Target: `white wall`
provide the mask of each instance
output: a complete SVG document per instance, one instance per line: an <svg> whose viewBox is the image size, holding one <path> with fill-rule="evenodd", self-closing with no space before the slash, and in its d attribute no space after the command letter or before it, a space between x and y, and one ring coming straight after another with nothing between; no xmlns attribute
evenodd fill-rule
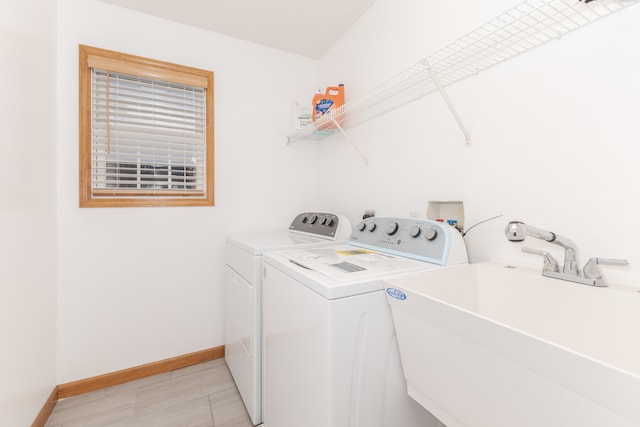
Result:
<svg viewBox="0 0 640 427"><path fill-rule="evenodd" d="M148 16L93 0L60 0L58 29L58 229L59 237L58 314L58 382L62 383L134 366L223 344L222 280L224 239L229 232L246 229L286 227L295 214L304 209L318 209L316 149L297 145L285 146L285 136L289 130L289 110L293 101L307 97L317 79L318 61L286 53ZM215 207L177 208L134 208L78 209L77 55L79 43L211 70L215 72Z"/></svg>
<svg viewBox="0 0 640 427"><path fill-rule="evenodd" d="M412 209L425 214L428 200L464 200L467 226L502 213L503 217L473 229L466 238L472 262L495 257L513 258L526 263L543 264L536 256L520 253L521 246L507 242L502 231L509 220L518 219L566 236L578 243L583 261L594 256L629 259L632 265L628 271L605 267L609 276L640 282L640 227L638 124L640 109L640 56L636 41L640 39L640 7L632 7L449 87L448 92L472 136L472 146L466 149L463 136L439 95L434 94L351 130L351 136L370 159L368 168L339 135L325 141L322 151L325 167L333 172L322 177L322 199L329 208L345 210L355 222L364 209L376 209L378 215L407 216ZM363 18L321 59L321 76L328 83L344 82L348 98L371 88L515 5L517 0L462 1L378 0ZM526 246L545 248L562 260L563 254L553 245L527 238Z"/></svg>
<svg viewBox="0 0 640 427"><path fill-rule="evenodd" d="M55 229L56 200L55 183L55 1L25 0L8 0L0 3L0 80L3 84L0 99L0 127L2 134L3 165L0 171L0 275L0 426L25 426L31 424L55 386L55 294L56 238Z"/></svg>
<svg viewBox="0 0 640 427"><path fill-rule="evenodd" d="M467 237L472 261L503 255L536 263L503 239L503 225L514 217L568 236L579 243L583 256L627 257L635 267L623 272L610 270L610 275L637 281L640 252L636 222L640 208L635 192L640 173L637 163L637 118L640 108L639 59L632 42L638 39L640 7L631 8L449 88L449 92L472 135L474 146L465 149L462 136L439 97L435 94L352 130L352 135L371 160L368 168L339 135L320 143L285 144L291 101L308 99L313 87L345 83L348 97L359 94L512 6L513 0L463 1L380 0L319 62L106 5L96 0L59 0L56 54L55 2L13 0L0 5L1 81L11 81L1 102L5 148L14 160L2 169L2 272L0 315L2 339L0 405L0 425L25 425L34 417L54 385L222 344L221 278L223 237L233 230L284 226L300 210L317 209L345 212L356 222L364 209L374 208L379 215L407 215L410 210L425 211L428 200L465 200L467 226L499 213L505 217L477 227ZM216 206L211 208L150 208L78 209L77 45L81 43L213 70L215 75ZM40 98L35 108L16 101L23 91L33 87ZM56 258L57 262L57 376L55 370ZM35 65L50 72L34 77ZM542 242L528 241L529 246L545 247ZM183 246L181 255L172 249Z"/></svg>

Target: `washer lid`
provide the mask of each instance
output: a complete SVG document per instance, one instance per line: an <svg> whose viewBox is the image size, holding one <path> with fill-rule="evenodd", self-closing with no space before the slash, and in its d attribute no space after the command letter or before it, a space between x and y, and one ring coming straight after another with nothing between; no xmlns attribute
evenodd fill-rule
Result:
<svg viewBox="0 0 640 427"><path fill-rule="evenodd" d="M428 263L399 256L348 245L311 249L293 252L288 252L283 255L290 263L302 268L320 273L331 281L344 282L367 280L427 267Z"/></svg>
<svg viewBox="0 0 640 427"><path fill-rule="evenodd" d="M276 252L265 255L265 262L281 271L294 280L325 298L330 300L378 291L382 291L384 287L383 279L435 269L443 267L426 262L348 245L338 245L329 247L306 249L308 250Z"/></svg>

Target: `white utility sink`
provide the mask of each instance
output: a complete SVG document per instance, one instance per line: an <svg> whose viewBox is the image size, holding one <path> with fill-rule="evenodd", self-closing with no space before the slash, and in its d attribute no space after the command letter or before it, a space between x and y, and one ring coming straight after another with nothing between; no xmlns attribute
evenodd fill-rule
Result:
<svg viewBox="0 0 640 427"><path fill-rule="evenodd" d="M507 266L503 263L489 262L444 269L387 282L387 298L391 306L404 370L410 395L449 427L465 426L480 427L623 427L640 425L640 294L632 288L599 288L543 277L538 269Z"/></svg>

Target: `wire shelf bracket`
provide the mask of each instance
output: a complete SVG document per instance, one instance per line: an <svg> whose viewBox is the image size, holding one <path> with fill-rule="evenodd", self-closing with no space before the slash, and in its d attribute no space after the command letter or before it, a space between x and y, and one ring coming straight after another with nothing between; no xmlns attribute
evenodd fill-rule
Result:
<svg viewBox="0 0 640 427"><path fill-rule="evenodd" d="M468 147L471 138L446 92L446 87L550 41L559 39L566 34L614 13L640 3L640 0L525 0L497 17L472 31L379 85L322 117L311 125L287 136L287 144L296 140L320 140L340 132L348 138L346 130L437 91L440 93L463 133ZM367 163L367 159L352 140L348 140Z"/></svg>
<svg viewBox="0 0 640 427"><path fill-rule="evenodd" d="M356 151L360 156L363 159L365 166L368 166L368 159L364 154L358 147L352 139L344 129L336 120L337 119L333 119L332 121L339 131L343 134L345 138Z"/></svg>
<svg viewBox="0 0 640 427"><path fill-rule="evenodd" d="M437 89L461 130L465 138L466 144L467 147L471 146L471 138L469 133L467 129L459 115L446 91L442 85L441 85L437 76L427 62L426 66L430 76L436 86Z"/></svg>

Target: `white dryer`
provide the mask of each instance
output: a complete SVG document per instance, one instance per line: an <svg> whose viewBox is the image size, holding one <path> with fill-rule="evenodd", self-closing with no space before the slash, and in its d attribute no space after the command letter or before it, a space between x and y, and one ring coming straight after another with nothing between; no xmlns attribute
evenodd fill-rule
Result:
<svg viewBox="0 0 640 427"><path fill-rule="evenodd" d="M225 358L254 426L262 423L262 298L261 283L262 255L269 252L288 249L320 247L347 241L352 231L350 222L344 216L328 213L307 212L297 215L291 223L288 230L237 233L227 237L225 252L224 304L225 310Z"/></svg>
<svg viewBox="0 0 640 427"><path fill-rule="evenodd" d="M383 279L467 263L466 247L460 233L455 229L442 223L422 219L366 218L357 226L347 244L336 244L322 248L293 250L265 255L263 265L264 371L264 427L441 427L440 422L407 395L390 309L385 297Z"/></svg>

